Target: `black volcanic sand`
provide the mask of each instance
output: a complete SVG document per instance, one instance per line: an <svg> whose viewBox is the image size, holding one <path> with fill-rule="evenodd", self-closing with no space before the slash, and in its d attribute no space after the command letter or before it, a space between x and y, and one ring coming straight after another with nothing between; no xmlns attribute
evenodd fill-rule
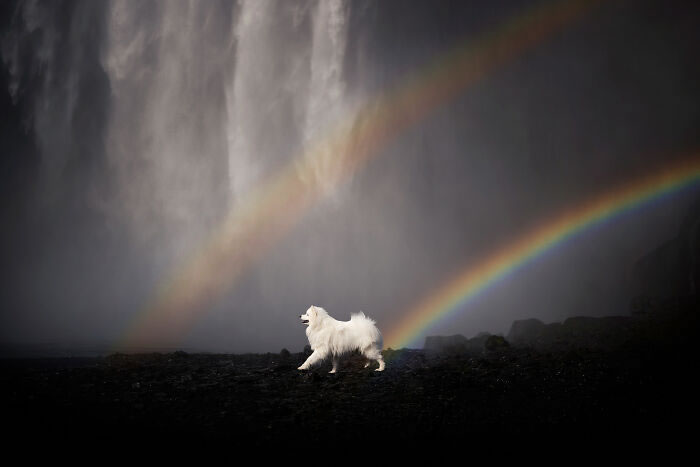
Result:
<svg viewBox="0 0 700 467"><path fill-rule="evenodd" d="M382 373L363 368L359 357L346 358L339 374L328 374L329 364L307 373L296 370L305 355L259 354L242 355L169 353L165 354L113 355L105 358L2 360L2 410L6 426L12 426L17 439L67 438L213 439L264 445L273 442L299 443L299 438L334 441L349 440L449 439L481 434L554 434L593 433L614 436L629 434L654 437L658 433L686 433L685 422L695 423L697 412L697 383L691 383L698 363L692 345L697 322L695 310L686 310L681 319L659 323L649 320L625 341L606 349L563 347L548 349L513 347L473 354L435 355L413 350L386 351L387 369Z"/></svg>

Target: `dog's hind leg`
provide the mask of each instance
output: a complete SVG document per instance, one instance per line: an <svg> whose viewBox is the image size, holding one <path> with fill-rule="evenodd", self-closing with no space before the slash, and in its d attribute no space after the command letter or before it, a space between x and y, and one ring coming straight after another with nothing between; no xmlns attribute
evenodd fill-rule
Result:
<svg viewBox="0 0 700 467"><path fill-rule="evenodd" d="M321 361L326 357L326 353L324 350L316 349L298 369L299 370L308 370L312 366Z"/></svg>
<svg viewBox="0 0 700 467"><path fill-rule="evenodd" d="M378 357L376 360L378 362L379 366L375 371L383 371L385 368L385 363L380 353Z"/></svg>
<svg viewBox="0 0 700 467"><path fill-rule="evenodd" d="M336 373L338 365L338 357L334 355L332 358L332 370L328 373Z"/></svg>
<svg viewBox="0 0 700 467"><path fill-rule="evenodd" d="M362 351L363 355L370 360L376 360L380 366L374 371L383 371L385 368L385 363L382 356L380 351L375 347L368 347ZM365 369L369 365L369 361L365 366Z"/></svg>
<svg viewBox="0 0 700 467"><path fill-rule="evenodd" d="M371 360L369 360L365 363L364 368L365 368L369 367L371 363Z"/></svg>

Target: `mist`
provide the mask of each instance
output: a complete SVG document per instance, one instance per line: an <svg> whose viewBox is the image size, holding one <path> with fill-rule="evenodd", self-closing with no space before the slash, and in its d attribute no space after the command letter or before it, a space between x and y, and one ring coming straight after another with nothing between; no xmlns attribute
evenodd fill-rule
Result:
<svg viewBox="0 0 700 467"><path fill-rule="evenodd" d="M325 143L336 130L357 120L357 110L371 106L459 46L476 41L508 20L533 8L533 2L327 1L86 1L5 1L0 8L0 102L2 159L0 341L9 344L93 345L110 350L143 315L168 279L205 245L230 214L246 209L250 196L313 149L320 152L311 169L293 176L324 194L221 293L211 294L180 340L166 345L202 351L257 352L299 351L307 342L297 317L313 304L344 320L360 309L375 320L383 332L395 325L413 305L460 270L550 218L640 174L688 156L700 146L700 64L697 59L700 7L694 2L625 1L604 3L537 45L499 65L455 97L377 148L365 165L345 177L339 177L346 156ZM436 334L506 333L513 319L536 318L549 322L569 317L625 314L640 289L634 270L640 259L678 234L698 197L697 188L642 209L584 235L504 281L473 304L425 332ZM153 349L166 344L154 338Z"/></svg>

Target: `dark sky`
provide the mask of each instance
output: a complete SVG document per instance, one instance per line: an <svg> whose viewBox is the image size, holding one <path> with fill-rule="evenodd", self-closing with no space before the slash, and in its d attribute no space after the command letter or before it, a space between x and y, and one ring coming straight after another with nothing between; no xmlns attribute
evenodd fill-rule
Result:
<svg viewBox="0 0 700 467"><path fill-rule="evenodd" d="M477 39L542 2L441 1L261 2L116 2L94 1L7 2L0 3L0 143L1 237L0 341L12 343L107 344L118 341L164 281L246 195L357 107L393 90L455 47ZM222 294L214 297L176 345L202 350L257 351L300 350L306 341L297 316L311 304L323 306L339 320L360 309L377 320L381 330L390 329L410 306L458 270L542 222L604 191L700 148L700 4L693 1L605 1L565 29L490 71L485 77L380 148L368 164L336 188ZM513 319L536 317L548 322L576 315L625 314L635 290L634 265L639 258L675 236L698 191L639 211L550 254L430 332L471 336L481 331L506 332ZM317 171L319 184L333 165L332 158Z"/></svg>

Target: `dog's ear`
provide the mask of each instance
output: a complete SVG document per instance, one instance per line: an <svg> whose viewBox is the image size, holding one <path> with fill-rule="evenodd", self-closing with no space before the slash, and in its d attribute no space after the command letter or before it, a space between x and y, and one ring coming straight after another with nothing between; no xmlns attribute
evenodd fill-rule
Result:
<svg viewBox="0 0 700 467"><path fill-rule="evenodd" d="M311 313L314 317L317 314L316 307L312 305L310 308L309 313L310 315Z"/></svg>

